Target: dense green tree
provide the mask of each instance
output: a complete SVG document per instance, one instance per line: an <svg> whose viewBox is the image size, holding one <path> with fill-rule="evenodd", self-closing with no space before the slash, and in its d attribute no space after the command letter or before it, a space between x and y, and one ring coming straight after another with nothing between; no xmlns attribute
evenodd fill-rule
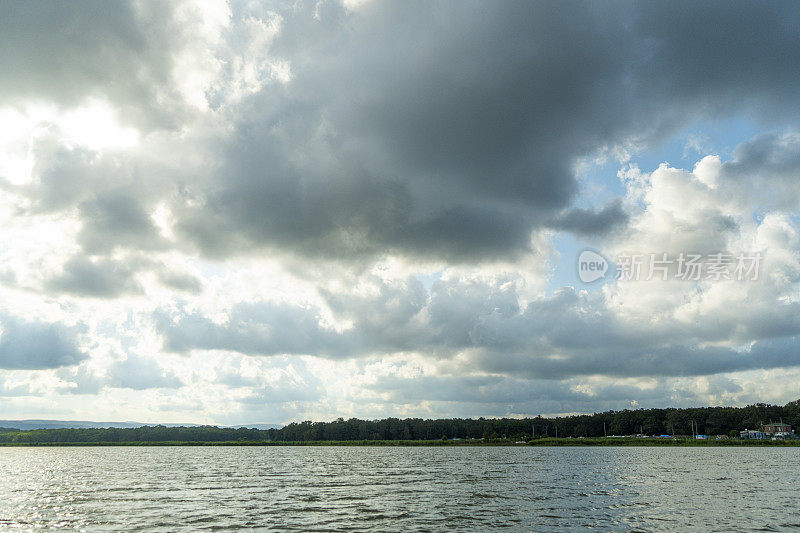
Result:
<svg viewBox="0 0 800 533"><path fill-rule="evenodd" d="M415 418L406 419L390 418L380 420L338 419L331 422L304 421L290 424L280 429L263 430L209 426L186 427L146 426L135 428L86 429L48 429L24 431L0 427L0 443L115 443L138 442L253 442L274 441L285 442L377 440L435 440L443 437L465 439L486 439L511 438L515 440L547 436L574 437L600 437L606 434L627 435L639 433L689 435L694 424L698 433L735 436L744 428L757 429L764 423L781 420L795 427L800 426L800 399L783 406L756 404L741 408L726 407L651 409L626 410L555 418L441 419L436 420Z"/></svg>

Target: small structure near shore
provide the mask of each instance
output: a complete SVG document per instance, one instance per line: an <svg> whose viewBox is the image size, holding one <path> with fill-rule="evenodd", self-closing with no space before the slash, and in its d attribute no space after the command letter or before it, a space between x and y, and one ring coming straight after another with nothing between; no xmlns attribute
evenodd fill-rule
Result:
<svg viewBox="0 0 800 533"><path fill-rule="evenodd" d="M782 439L791 438L796 438L796 436L790 425L782 422L772 422L763 426L765 433L772 438Z"/></svg>
<svg viewBox="0 0 800 533"><path fill-rule="evenodd" d="M740 439L747 440L765 440L769 438L766 433L762 431L745 429L744 431L740 431Z"/></svg>
<svg viewBox="0 0 800 533"><path fill-rule="evenodd" d="M794 431L789 424L786 424L782 422L772 422L769 424L764 424L761 431L745 429L746 430L740 432L740 438L746 440L766 440L770 439L775 440L798 439L798 435Z"/></svg>

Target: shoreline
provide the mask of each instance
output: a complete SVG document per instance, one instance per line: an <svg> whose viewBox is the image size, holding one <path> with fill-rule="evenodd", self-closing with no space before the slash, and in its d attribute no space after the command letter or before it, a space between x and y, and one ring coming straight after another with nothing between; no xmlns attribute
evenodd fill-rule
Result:
<svg viewBox="0 0 800 533"><path fill-rule="evenodd" d="M676 439L617 437L600 437L596 438L543 438L525 442L498 439L489 441L479 440L369 440L347 441L141 441L107 442L0 442L0 447L85 447L100 446L104 447L119 446L135 447L148 446L283 446L291 447L304 446L423 447L461 446L472 447L632 447L800 447L800 440L741 440L737 439L717 440Z"/></svg>

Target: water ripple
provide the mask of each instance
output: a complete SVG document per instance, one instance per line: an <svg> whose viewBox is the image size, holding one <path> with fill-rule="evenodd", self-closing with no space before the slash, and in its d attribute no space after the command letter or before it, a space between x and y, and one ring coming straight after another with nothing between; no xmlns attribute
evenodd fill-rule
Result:
<svg viewBox="0 0 800 533"><path fill-rule="evenodd" d="M272 531L437 531L444 529L574 530L588 528L624 531L671 531L689 529L771 531L798 528L796 517L785 510L800 508L800 450L793 448L691 448L327 447L190 447L0 448L0 529L66 529L104 531L143 529L150 531L255 529Z"/></svg>

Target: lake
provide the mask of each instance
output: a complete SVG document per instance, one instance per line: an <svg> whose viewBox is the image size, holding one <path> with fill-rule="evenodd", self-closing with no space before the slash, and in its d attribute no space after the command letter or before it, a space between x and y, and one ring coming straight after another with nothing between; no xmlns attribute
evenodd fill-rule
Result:
<svg viewBox="0 0 800 533"><path fill-rule="evenodd" d="M800 527L800 448L586 447L450 447L138 447L0 448L0 527L81 529L90 531L143 529L155 531L250 528L305 531L411 531L508 529L513 530L565 530L595 527L605 530L782 530Z"/></svg>

